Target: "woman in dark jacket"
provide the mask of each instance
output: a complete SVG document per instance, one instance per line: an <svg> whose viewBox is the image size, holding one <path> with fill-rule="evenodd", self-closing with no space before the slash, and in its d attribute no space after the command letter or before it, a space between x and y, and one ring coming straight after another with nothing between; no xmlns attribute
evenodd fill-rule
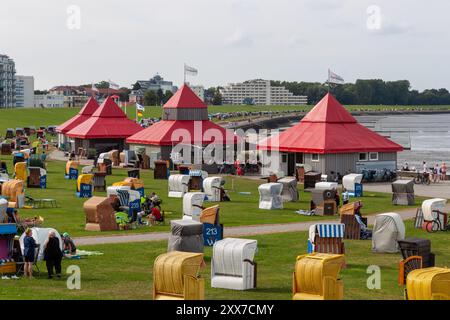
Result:
<svg viewBox="0 0 450 320"><path fill-rule="evenodd" d="M24 254L23 252L25 262L24 269L24 273L25 277L32 278L32 268L35 258L35 248L39 246L36 244L35 240L32 236L32 231L31 229L27 229L25 233L24 244Z"/></svg>
<svg viewBox="0 0 450 320"><path fill-rule="evenodd" d="M56 271L56 275L59 279L61 276L61 262L63 255L61 248L59 239L55 236L55 232L49 232L49 236L44 248L44 260L46 261L46 265L48 273L48 277L50 280L53 276L53 267Z"/></svg>

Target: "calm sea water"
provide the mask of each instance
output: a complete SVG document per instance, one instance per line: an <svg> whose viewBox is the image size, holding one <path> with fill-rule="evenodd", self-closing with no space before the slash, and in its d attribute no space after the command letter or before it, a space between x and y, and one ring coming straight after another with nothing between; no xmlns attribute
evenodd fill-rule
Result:
<svg viewBox="0 0 450 320"><path fill-rule="evenodd" d="M406 162L411 166L421 167L422 161L426 161L430 167L443 162L450 164L450 114L435 114L431 115L400 115L378 116L357 116L355 117L361 124L398 143L408 149L398 154L398 162L399 166Z"/></svg>

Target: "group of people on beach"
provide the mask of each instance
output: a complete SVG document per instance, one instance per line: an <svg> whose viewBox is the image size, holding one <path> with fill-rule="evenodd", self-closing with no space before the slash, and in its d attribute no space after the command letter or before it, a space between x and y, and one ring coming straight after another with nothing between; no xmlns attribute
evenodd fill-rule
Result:
<svg viewBox="0 0 450 320"><path fill-rule="evenodd" d="M436 163L434 167L429 167L426 161L424 161L423 160L421 173L425 175L427 175L431 182L438 183L439 181L443 181L447 180L447 167L445 162L442 162L441 165L437 164ZM403 167L402 166L402 171L412 171L409 167L408 163L406 161Z"/></svg>

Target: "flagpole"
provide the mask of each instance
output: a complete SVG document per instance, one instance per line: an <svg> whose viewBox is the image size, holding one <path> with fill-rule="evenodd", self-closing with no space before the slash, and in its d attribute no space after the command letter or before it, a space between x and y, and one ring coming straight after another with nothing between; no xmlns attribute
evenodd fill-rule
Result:
<svg viewBox="0 0 450 320"><path fill-rule="evenodd" d="M184 80L183 84L186 84L186 65L184 62Z"/></svg>

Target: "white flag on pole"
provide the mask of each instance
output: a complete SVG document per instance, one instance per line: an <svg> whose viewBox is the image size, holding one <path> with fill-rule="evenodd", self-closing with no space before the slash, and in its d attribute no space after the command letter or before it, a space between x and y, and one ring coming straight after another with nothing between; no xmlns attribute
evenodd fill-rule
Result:
<svg viewBox="0 0 450 320"><path fill-rule="evenodd" d="M185 64L184 67L185 74L193 76L197 76L198 72L199 71L195 68L189 66Z"/></svg>
<svg viewBox="0 0 450 320"><path fill-rule="evenodd" d="M108 81L109 83L109 88L116 90L119 90L120 88L120 86L119 85L115 83L110 80Z"/></svg>
<svg viewBox="0 0 450 320"><path fill-rule="evenodd" d="M145 107L137 103L136 104L136 109L139 111L145 112Z"/></svg>
<svg viewBox="0 0 450 320"><path fill-rule="evenodd" d="M328 70L328 83L339 84L344 84L344 79L340 76L336 74L329 69Z"/></svg>

